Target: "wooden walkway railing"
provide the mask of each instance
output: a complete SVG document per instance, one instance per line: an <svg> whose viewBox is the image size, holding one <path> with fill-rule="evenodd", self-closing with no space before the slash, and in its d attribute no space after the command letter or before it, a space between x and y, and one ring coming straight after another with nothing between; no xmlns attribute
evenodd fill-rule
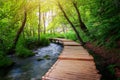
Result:
<svg viewBox="0 0 120 80"><path fill-rule="evenodd" d="M56 62L49 70L42 78L42 80L100 80L101 75L99 73L98 75L98 70L96 68L93 57L90 55L89 54L87 50L83 48L80 44L75 42L71 40L56 38L52 39L49 40L52 42L54 42L63 44L64 48L62 52L58 58L58 60Z"/></svg>

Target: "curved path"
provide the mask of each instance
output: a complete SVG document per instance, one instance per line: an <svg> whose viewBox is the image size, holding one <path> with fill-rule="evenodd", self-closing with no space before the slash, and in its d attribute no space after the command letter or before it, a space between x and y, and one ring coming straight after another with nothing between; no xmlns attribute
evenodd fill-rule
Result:
<svg viewBox="0 0 120 80"><path fill-rule="evenodd" d="M99 73L98 75L98 70L96 68L93 57L90 55L89 54L87 50L83 48L80 44L75 42L71 40L56 38L52 39L50 39L52 42L61 43L63 44L64 48L62 52L58 58L58 60L56 62L42 78L42 80L100 80L101 75Z"/></svg>

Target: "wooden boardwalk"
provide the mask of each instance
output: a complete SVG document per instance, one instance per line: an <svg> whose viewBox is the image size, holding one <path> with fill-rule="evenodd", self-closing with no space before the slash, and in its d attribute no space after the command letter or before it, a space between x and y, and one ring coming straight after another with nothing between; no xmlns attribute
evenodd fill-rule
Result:
<svg viewBox="0 0 120 80"><path fill-rule="evenodd" d="M98 70L96 68L93 57L90 55L89 54L86 49L83 48L80 44L70 40L65 39L55 38L54 41L56 40L57 41L62 42L62 43L64 47L64 48L62 52L58 58L58 60L56 62L49 70L42 78L42 80L100 80L101 75L99 73L98 75Z"/></svg>

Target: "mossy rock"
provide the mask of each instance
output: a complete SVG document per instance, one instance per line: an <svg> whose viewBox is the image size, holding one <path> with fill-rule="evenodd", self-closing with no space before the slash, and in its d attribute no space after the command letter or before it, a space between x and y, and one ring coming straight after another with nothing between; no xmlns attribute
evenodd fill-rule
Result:
<svg viewBox="0 0 120 80"><path fill-rule="evenodd" d="M42 58L49 60L50 60L50 55L46 55Z"/></svg>
<svg viewBox="0 0 120 80"><path fill-rule="evenodd" d="M37 58L37 62L38 61L44 60L41 58Z"/></svg>

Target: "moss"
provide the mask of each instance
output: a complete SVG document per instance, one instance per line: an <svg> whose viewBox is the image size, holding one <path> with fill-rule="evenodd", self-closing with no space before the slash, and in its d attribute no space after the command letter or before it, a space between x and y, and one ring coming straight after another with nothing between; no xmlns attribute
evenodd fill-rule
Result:
<svg viewBox="0 0 120 80"><path fill-rule="evenodd" d="M37 62L38 61L44 60L41 58L37 58Z"/></svg>
<svg viewBox="0 0 120 80"><path fill-rule="evenodd" d="M50 59L50 55L46 55L42 58L44 58L48 60Z"/></svg>

